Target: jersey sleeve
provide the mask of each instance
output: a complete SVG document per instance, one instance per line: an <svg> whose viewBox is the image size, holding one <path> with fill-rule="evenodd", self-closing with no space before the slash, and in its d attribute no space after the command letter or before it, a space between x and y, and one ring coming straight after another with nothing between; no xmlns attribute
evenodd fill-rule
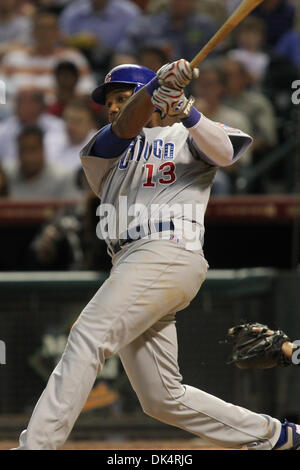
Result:
<svg viewBox="0 0 300 470"><path fill-rule="evenodd" d="M98 133L97 132L82 150L81 149L80 156L81 162L88 182L91 188L96 195L100 198L103 183L111 169L114 167L119 160L120 157L112 158L102 158L93 154L94 144L99 134L101 133L102 129Z"/></svg>
<svg viewBox="0 0 300 470"><path fill-rule="evenodd" d="M253 142L253 138L249 135L238 129L230 127L226 125L221 123L216 123L224 129L231 141L233 148L234 152L232 162L233 163L240 159L245 152Z"/></svg>
<svg viewBox="0 0 300 470"><path fill-rule="evenodd" d="M241 158L242 156L253 142L253 138L249 135L240 130L226 125L222 123L216 123L214 124L221 127L225 132L229 138L231 142L233 149L233 156L228 166L231 165ZM201 159L210 165L214 166L218 166L218 164L206 155L199 147L191 135L188 140L190 145L193 149L193 153L197 159Z"/></svg>

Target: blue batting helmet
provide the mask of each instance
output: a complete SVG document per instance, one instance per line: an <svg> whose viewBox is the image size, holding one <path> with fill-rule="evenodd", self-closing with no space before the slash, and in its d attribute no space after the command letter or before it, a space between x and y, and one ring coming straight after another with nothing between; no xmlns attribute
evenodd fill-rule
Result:
<svg viewBox="0 0 300 470"><path fill-rule="evenodd" d="M105 104L105 95L106 89L109 85L114 84L122 84L135 85L134 92L135 93L144 86L152 80L156 75L153 71L146 67L138 65L130 64L125 64L114 67L105 77L104 83L99 86L93 91L92 95L92 99L97 103L103 105Z"/></svg>

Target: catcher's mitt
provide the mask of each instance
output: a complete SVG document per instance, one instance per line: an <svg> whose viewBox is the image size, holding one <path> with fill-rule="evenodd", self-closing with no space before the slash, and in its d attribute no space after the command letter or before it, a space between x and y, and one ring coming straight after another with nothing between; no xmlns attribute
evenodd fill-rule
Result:
<svg viewBox="0 0 300 470"><path fill-rule="evenodd" d="M291 365L291 360L282 353L282 343L290 340L286 334L282 330L273 331L266 325L258 323L247 323L229 328L227 336L227 342L232 344L232 355L229 357L228 364L234 363L238 368L245 369L251 368L258 369L265 369L277 366L285 367Z"/></svg>

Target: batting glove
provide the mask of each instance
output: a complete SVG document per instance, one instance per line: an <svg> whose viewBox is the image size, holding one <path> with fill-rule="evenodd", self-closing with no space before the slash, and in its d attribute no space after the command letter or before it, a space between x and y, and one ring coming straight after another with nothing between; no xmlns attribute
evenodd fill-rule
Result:
<svg viewBox="0 0 300 470"><path fill-rule="evenodd" d="M176 90L165 86L161 86L156 90L154 91L151 100L154 106L160 110L162 119L164 119L167 115L181 119L188 117L192 109L195 99L191 97L187 99L183 91Z"/></svg>
<svg viewBox="0 0 300 470"><path fill-rule="evenodd" d="M157 72L157 78L160 85L175 89L176 90L181 90L189 84L193 78L199 78L199 69L197 68L192 69L191 65L188 61L184 59L179 60L174 62L163 66Z"/></svg>

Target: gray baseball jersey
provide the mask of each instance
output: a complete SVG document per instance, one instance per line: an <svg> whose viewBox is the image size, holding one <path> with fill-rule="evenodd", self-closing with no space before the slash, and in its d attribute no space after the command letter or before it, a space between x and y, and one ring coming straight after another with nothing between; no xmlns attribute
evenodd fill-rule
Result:
<svg viewBox="0 0 300 470"><path fill-rule="evenodd" d="M81 160L89 183L94 192L101 198L101 204L105 209L109 204L114 208L113 221L110 217L110 225L115 229L103 234L103 222L102 229L102 234L108 245L113 244L126 233L127 229L153 221L173 220L175 227L175 235L180 239L183 235L183 223L184 219L184 234L191 240L191 235L196 234L198 240L203 244L204 229L204 215L208 201L212 184L218 167L212 164L194 142L188 130L180 122L171 126L163 127L146 128L131 142L129 146L119 157L111 159L99 158L92 155L93 144L98 134L81 150ZM221 124L231 140L234 150L233 162L238 159L252 142L251 137L239 130Z"/></svg>

